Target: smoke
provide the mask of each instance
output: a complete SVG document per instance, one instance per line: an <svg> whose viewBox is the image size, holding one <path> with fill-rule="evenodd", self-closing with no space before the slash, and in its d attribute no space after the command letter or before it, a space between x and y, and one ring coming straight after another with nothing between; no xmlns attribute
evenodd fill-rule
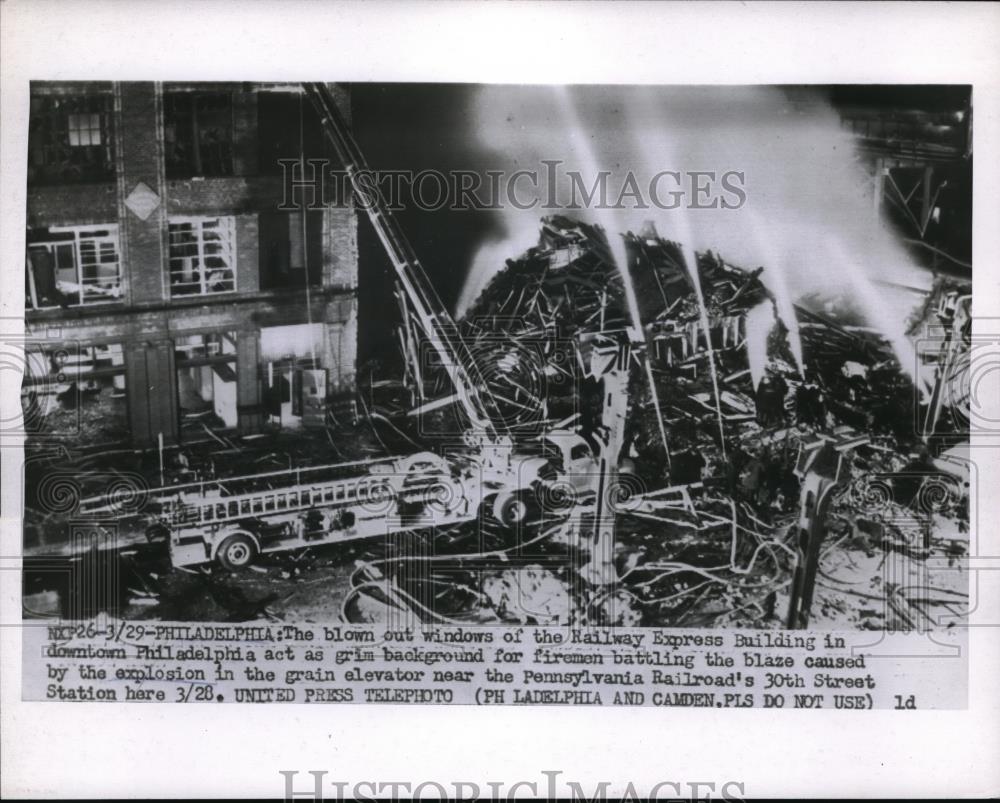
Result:
<svg viewBox="0 0 1000 803"><path fill-rule="evenodd" d="M749 367L754 388L758 386L765 375L768 358L767 343L769 335L775 323L774 309L770 302L765 301L751 309L746 316L746 349Z"/></svg>
<svg viewBox="0 0 1000 803"><path fill-rule="evenodd" d="M812 294L847 301L894 346L904 370L912 370L912 349L906 350L905 322L917 299L912 292L886 285L928 289L931 276L913 262L888 228L875 218L870 179L857 159L853 136L841 127L838 116L820 94L763 87L575 87L571 88L487 86L480 88L474 103L475 128L484 146L503 155L495 170L545 170L545 160L560 160L560 171L579 170L589 186L598 170L610 170L609 195L613 202L631 171L641 187L661 171L741 172L747 201L738 209L689 209L695 199L689 182L668 188L686 191L678 209L628 208L599 212L593 209L567 210L565 214L604 225L615 248L619 233L652 219L661 235L698 251L711 249L731 263L748 269L764 266L762 280L776 296L778 314L788 329L797 361L801 360L792 303ZM490 277L537 239L538 217L551 213L540 207L522 210L506 207L502 216L508 239L488 242L475 257L458 312L471 303ZM534 192L526 182L518 186L521 201L537 198L542 205L553 196L544 181ZM555 193L560 204L570 202L563 185ZM572 114L566 114L560 91L571 100Z"/></svg>
<svg viewBox="0 0 1000 803"><path fill-rule="evenodd" d="M460 317L476 300L486 287L493 276L500 272L508 259L516 258L531 247L537 245L539 233L539 220L537 216L504 214L503 220L504 232L501 237L487 239L479 248L474 256L473 263L466 277L456 305L455 318Z"/></svg>

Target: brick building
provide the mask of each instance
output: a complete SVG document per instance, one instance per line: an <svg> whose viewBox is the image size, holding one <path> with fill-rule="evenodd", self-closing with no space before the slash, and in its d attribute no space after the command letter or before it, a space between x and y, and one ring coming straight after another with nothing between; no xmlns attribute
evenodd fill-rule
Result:
<svg viewBox="0 0 1000 803"><path fill-rule="evenodd" d="M28 430L78 439L82 445L119 442L140 446L191 441L220 430L251 434L271 427L296 428L322 421L329 402L353 390L357 335L357 222L350 204L289 211L281 160L328 157L313 109L293 84L33 83L29 133L25 305L29 355L23 394ZM334 89L348 116L347 90Z"/></svg>

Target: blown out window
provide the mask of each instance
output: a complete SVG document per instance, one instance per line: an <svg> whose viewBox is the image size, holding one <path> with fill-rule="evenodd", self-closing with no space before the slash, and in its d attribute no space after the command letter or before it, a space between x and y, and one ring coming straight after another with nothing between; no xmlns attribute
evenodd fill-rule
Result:
<svg viewBox="0 0 1000 803"><path fill-rule="evenodd" d="M214 218L177 218L169 220L169 260L171 296L205 295L235 291L235 253L234 220L231 216Z"/></svg>
<svg viewBox="0 0 1000 803"><path fill-rule="evenodd" d="M29 308L40 309L112 302L120 299L122 290L117 224L93 226L59 227L29 231L27 251L26 290L26 304Z"/></svg>
<svg viewBox="0 0 1000 803"><path fill-rule="evenodd" d="M233 117L232 94L228 92L177 92L167 91L164 96L164 133L166 172L168 178L188 178L194 176L233 176Z"/></svg>

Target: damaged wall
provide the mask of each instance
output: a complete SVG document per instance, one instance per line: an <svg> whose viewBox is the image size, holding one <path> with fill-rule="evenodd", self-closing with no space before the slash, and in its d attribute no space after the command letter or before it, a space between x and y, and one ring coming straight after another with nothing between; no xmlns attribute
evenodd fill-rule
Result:
<svg viewBox="0 0 1000 803"><path fill-rule="evenodd" d="M166 84L127 82L89 85L34 83L31 93L44 100L56 130L45 135L62 142L61 159L84 137L111 143L110 181L83 181L69 168L40 166L28 188L29 241L45 242L55 227L101 224L117 228L120 287L106 297L77 299L74 295L42 298L26 293L26 326L29 337L58 329L61 337L78 345L126 342L134 352L153 342L152 355L169 352L172 332L239 331L238 388L238 430L256 432L264 421L260 407L261 364L253 341L261 326L314 322L327 327L329 346L323 349L324 368L330 372L328 387L340 393L353 387L356 351L357 223L353 207L329 208L308 217L308 226L322 229L308 238L319 247L309 249L317 279L306 304L305 273L292 271L286 287L278 281L261 288L263 262L274 247L263 241L259 217L282 204L283 183L270 158L298 159L299 150L278 153L267 137L299 123L294 116L260 126L258 91L297 106L298 95L281 86L254 87L243 84ZM132 443L153 445L161 433L168 444L178 439L175 379L167 357L156 359L155 384L137 358L126 363ZM79 118L63 114L68 98L95 96L107 99L115 113L90 132L78 133ZM173 220L224 220L232 218L232 240L217 245L216 235L174 233ZM297 131L279 140L280 148L299 142ZM338 89L338 102L349 108L349 95ZM80 283L88 282L84 265L76 266ZM176 244L182 235L191 244L184 252ZM210 266L223 259L225 273ZM200 164L206 175L191 174Z"/></svg>

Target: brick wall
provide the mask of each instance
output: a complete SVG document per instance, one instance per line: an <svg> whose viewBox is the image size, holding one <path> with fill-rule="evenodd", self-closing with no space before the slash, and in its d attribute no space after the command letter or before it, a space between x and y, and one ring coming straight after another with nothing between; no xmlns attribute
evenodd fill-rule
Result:
<svg viewBox="0 0 1000 803"><path fill-rule="evenodd" d="M116 187L114 183L76 184L31 187L28 192L27 213L27 226L32 227L44 227L64 225L80 225L117 222L118 213Z"/></svg>
<svg viewBox="0 0 1000 803"><path fill-rule="evenodd" d="M154 84L150 82L124 82L116 86L120 111L117 128L119 215L121 245L125 280L131 303L148 303L162 300L164 296L165 230L164 186L162 148L162 128L160 100ZM125 207L124 200L142 182L158 194L161 202L145 221Z"/></svg>
<svg viewBox="0 0 1000 803"><path fill-rule="evenodd" d="M62 341L79 345L111 343L162 336L172 338L180 335L214 331L248 330L264 327L304 323L310 320L338 323L350 321L357 302L353 296L330 297L318 292L312 296L310 313L299 295L253 298L228 296L213 301L189 297L184 304L165 304L159 309L119 309L113 312L106 306L101 313L81 315L77 310L70 310L61 315L57 312L40 313L27 322L26 335L43 338L54 343Z"/></svg>
<svg viewBox="0 0 1000 803"><path fill-rule="evenodd" d="M358 261L357 216L354 208L340 208L332 207L324 210L324 274L323 281L325 285L340 288L357 288Z"/></svg>
<svg viewBox="0 0 1000 803"><path fill-rule="evenodd" d="M357 213L352 204L339 207L331 207L324 211L326 222L325 228L327 235L324 241L324 283L335 287L356 289L358 284L358 252ZM352 118L350 96L344 86L330 83L329 87L339 110L346 122L350 125Z"/></svg>
<svg viewBox="0 0 1000 803"><path fill-rule="evenodd" d="M343 393L354 389L356 385L357 333L357 308L356 299L352 298L346 305L330 304L327 308L327 322L325 326L326 340L325 364L329 366L328 371L331 394Z"/></svg>
<svg viewBox="0 0 1000 803"><path fill-rule="evenodd" d="M237 292L242 293L256 293L259 289L259 227L257 214L246 214L235 217L235 229L237 260L236 278L237 282Z"/></svg>
<svg viewBox="0 0 1000 803"><path fill-rule="evenodd" d="M282 181L279 176L249 176L249 177L172 180L167 183L167 201L169 213L190 215L233 214L277 209L281 201Z"/></svg>
<svg viewBox="0 0 1000 803"><path fill-rule="evenodd" d="M172 341L180 335L222 330L239 332L238 346L240 427L253 432L261 426L256 375L259 327L319 321L324 323L332 393L354 388L357 332L357 216L352 208L331 208L323 210L323 288L314 288L309 311L300 294L259 291L260 212L277 209L282 199L281 175L258 176L257 99L253 93L234 92L234 177L167 181L164 174L162 94L151 81L115 84L116 179L114 183L30 187L28 201L28 225L41 226L119 222L123 279L128 292L127 304L29 312L26 323L28 332L59 332L57 336L78 344L125 343L130 424L136 445L151 445L161 430L168 443L176 439L178 432ZM237 294L170 299L167 289L167 223L169 216L212 216L233 215L236 219ZM125 206L125 199L141 180L161 199L146 221ZM334 92L345 116L350 119L349 95L337 87Z"/></svg>

